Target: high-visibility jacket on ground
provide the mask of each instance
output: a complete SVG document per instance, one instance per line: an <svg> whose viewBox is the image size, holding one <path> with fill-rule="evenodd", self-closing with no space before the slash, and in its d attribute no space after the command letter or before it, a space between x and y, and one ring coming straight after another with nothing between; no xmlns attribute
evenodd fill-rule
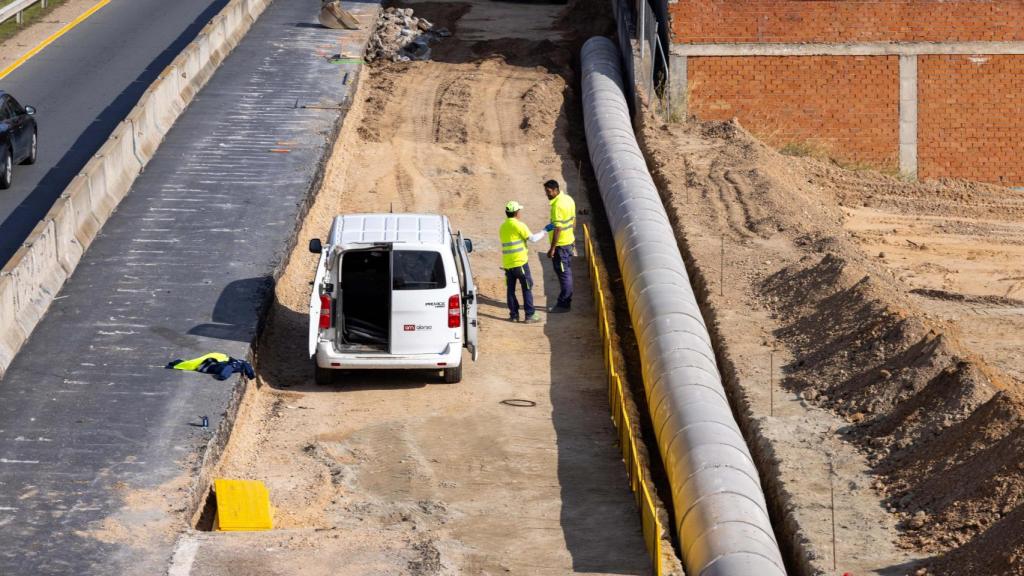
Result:
<svg viewBox="0 0 1024 576"><path fill-rule="evenodd" d="M554 199L550 200L551 212L551 222L559 233L556 246L565 246L574 244L575 241L574 232L576 213L576 209L574 200L564 192L560 192ZM553 237L554 231L550 232L549 240Z"/></svg>
<svg viewBox="0 0 1024 576"><path fill-rule="evenodd" d="M168 363L164 368L188 371L194 371L211 374L218 380L227 380L232 374L240 372L250 379L255 378L254 370L248 361L233 358L223 353L214 352L188 360L177 359Z"/></svg>
<svg viewBox="0 0 1024 576"><path fill-rule="evenodd" d="M525 265L528 261L528 254L527 243L531 235L529 228L516 218L507 218L498 230L502 246L502 267L507 270Z"/></svg>

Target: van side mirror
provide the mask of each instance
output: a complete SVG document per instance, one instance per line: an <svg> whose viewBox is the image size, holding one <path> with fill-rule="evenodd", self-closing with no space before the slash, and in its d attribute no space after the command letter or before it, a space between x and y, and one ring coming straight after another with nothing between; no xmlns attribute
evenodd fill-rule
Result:
<svg viewBox="0 0 1024 576"><path fill-rule="evenodd" d="M473 245L471 239L465 238L467 239L463 239L465 250L468 254L473 252Z"/></svg>
<svg viewBox="0 0 1024 576"><path fill-rule="evenodd" d="M36 115L36 110L34 106L28 105L30 106L25 106L24 109L27 115L32 116Z"/></svg>
<svg viewBox="0 0 1024 576"><path fill-rule="evenodd" d="M320 239L314 238L309 241L309 252L318 254L322 252L322 244Z"/></svg>

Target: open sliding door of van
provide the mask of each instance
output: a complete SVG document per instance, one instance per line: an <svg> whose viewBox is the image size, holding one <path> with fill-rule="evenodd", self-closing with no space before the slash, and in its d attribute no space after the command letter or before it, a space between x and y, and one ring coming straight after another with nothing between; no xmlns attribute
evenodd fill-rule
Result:
<svg viewBox="0 0 1024 576"><path fill-rule="evenodd" d="M326 262L328 251L324 249L319 255L319 259L311 293L309 308L309 356L312 357L315 355L320 333L321 291L321 287L324 281L326 274Z"/></svg>
<svg viewBox="0 0 1024 576"><path fill-rule="evenodd" d="M478 352L478 305L475 286L472 275L468 253L468 246L460 231L456 240L458 256L461 260L465 275L464 284L462 292L465 314L465 346L470 351L473 362L477 360Z"/></svg>

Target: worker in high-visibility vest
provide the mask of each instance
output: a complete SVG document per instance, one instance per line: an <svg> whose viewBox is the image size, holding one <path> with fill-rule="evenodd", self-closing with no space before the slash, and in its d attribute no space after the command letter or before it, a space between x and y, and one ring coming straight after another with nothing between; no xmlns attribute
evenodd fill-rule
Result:
<svg viewBox="0 0 1024 576"><path fill-rule="evenodd" d="M550 235L550 247L547 254L552 261L555 273L559 281L560 289L556 305L549 309L549 313L564 313L570 311L573 293L573 280L571 260L575 253L575 241L574 232L576 213L575 201L566 193L561 191L557 181L551 179L544 184L545 193L550 203L550 222L545 229Z"/></svg>
<svg viewBox="0 0 1024 576"><path fill-rule="evenodd" d="M537 242L544 238L544 232L532 234L527 226L517 218L522 207L517 201L511 200L505 206L506 219L500 227L499 232L502 248L502 267L505 273L507 292L507 303L509 310L509 321L519 322L519 303L516 292L516 283L520 284L522 288L525 312L524 322L529 323L539 322L534 305L532 293L533 282L528 262L529 253L527 247L528 242Z"/></svg>

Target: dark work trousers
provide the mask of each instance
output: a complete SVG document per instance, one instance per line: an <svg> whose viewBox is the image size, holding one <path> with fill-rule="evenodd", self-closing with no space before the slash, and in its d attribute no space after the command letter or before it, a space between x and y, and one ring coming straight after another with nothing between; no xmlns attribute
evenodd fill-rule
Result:
<svg viewBox="0 0 1024 576"><path fill-rule="evenodd" d="M520 305L516 293L516 283L518 282L522 287L525 312L526 317L530 317L534 315L535 311L532 292L533 283L529 265L528 263L520 267L505 270L506 283L507 289L507 302L509 309L510 317L518 318Z"/></svg>
<svg viewBox="0 0 1024 576"><path fill-rule="evenodd" d="M556 247L552 261L555 273L559 281L560 291L557 301L557 307L570 308L573 294L573 289L572 258L575 250L572 245Z"/></svg>

